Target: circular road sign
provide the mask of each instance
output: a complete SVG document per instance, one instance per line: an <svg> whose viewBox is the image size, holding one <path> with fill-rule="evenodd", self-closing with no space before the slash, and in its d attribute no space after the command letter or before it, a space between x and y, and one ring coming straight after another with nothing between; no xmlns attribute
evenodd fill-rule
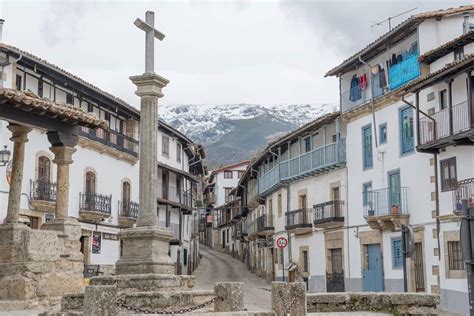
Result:
<svg viewBox="0 0 474 316"><path fill-rule="evenodd" d="M276 241L276 244L278 248L283 249L287 246L288 242L287 238L283 237L279 237Z"/></svg>

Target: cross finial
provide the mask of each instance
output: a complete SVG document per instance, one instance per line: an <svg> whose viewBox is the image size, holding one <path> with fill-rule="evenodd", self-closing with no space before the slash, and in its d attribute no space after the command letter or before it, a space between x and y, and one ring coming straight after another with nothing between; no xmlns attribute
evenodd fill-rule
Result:
<svg viewBox="0 0 474 316"><path fill-rule="evenodd" d="M164 39L165 35L159 31L154 28L154 12L150 11L146 11L146 17L145 22L139 18L136 19L134 23L138 28L146 32L145 51L145 73L154 73L154 39L155 37L161 41Z"/></svg>

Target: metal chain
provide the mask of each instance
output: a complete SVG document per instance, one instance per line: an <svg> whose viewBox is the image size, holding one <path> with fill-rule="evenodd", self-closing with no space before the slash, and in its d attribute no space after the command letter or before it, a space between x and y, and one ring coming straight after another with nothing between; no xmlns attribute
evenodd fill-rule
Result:
<svg viewBox="0 0 474 316"><path fill-rule="evenodd" d="M215 297L210 300L198 305L184 308L183 309L175 310L155 310L150 308L136 307L130 306L126 304L123 300L118 300L117 302L117 306L137 313L152 314L159 314L168 315L181 314L194 311L200 309L201 309L212 304L217 301L220 297Z"/></svg>

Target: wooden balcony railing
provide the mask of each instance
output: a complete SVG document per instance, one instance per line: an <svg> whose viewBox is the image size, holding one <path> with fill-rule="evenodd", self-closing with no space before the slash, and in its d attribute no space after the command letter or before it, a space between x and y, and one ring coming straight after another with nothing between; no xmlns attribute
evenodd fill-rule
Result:
<svg viewBox="0 0 474 316"><path fill-rule="evenodd" d="M136 157L138 157L139 149L139 141L118 132L111 130L106 130L99 128L95 129L91 129L86 127L81 127L80 131L80 135L87 137L92 140L102 143L123 152L127 153Z"/></svg>

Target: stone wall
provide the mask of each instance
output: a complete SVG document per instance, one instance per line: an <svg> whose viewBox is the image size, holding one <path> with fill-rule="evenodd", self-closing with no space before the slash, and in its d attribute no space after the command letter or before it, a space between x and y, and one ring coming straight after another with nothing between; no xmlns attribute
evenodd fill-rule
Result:
<svg viewBox="0 0 474 316"><path fill-rule="evenodd" d="M80 293L83 289L83 258L81 253L79 240L80 234L80 226L74 222L64 225L62 231L52 230L34 230L22 224L6 224L0 225L0 299L5 300L15 300L24 301L35 307L41 301L58 301L54 299L68 293Z"/></svg>
<svg viewBox="0 0 474 316"><path fill-rule="evenodd" d="M345 293L331 293L307 294L307 304L308 312L338 312L361 311L387 312L394 314L428 314L433 313L440 301L439 295L422 293L391 293L357 292L349 292Z"/></svg>

